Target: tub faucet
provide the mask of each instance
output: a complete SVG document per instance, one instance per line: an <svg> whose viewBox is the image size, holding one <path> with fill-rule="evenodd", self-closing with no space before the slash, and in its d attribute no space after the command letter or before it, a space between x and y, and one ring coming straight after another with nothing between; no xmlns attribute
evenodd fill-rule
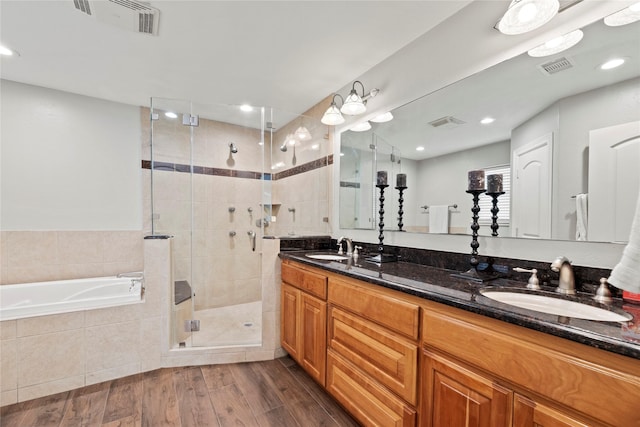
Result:
<svg viewBox="0 0 640 427"><path fill-rule="evenodd" d="M550 266L552 270L559 273L559 283L556 292L567 295L576 295L575 282L575 275L570 261L565 256L560 256L553 261Z"/></svg>
<svg viewBox="0 0 640 427"><path fill-rule="evenodd" d="M338 245L342 245L340 244L344 241L346 241L347 245L347 250L346 255L348 256L352 256L353 252L353 244L352 239L343 236L341 237L340 237L338 241Z"/></svg>

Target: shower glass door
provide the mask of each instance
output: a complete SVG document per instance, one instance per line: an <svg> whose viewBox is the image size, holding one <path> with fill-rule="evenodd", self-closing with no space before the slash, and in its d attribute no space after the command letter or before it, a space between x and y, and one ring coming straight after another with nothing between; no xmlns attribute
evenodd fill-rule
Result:
<svg viewBox="0 0 640 427"><path fill-rule="evenodd" d="M263 233L264 155L264 109L258 108L244 112L238 106L197 104L186 101L153 98L152 103L152 213L154 233L174 235L173 254L175 287L172 314L173 332L172 343L174 347L227 347L260 345L262 340L262 310L261 245Z"/></svg>

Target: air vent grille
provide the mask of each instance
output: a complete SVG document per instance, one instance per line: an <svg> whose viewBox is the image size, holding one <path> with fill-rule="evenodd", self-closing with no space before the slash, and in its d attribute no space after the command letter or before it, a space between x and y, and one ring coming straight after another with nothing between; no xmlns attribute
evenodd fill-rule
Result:
<svg viewBox="0 0 640 427"><path fill-rule="evenodd" d="M158 24L160 12L159 10L150 6L146 3L134 0L73 0L73 4L77 10L96 19L98 21L130 31L152 35L158 35Z"/></svg>
<svg viewBox="0 0 640 427"><path fill-rule="evenodd" d="M127 0L107 0L109 1L135 11L143 11L152 12L154 9L139 2Z"/></svg>
<svg viewBox="0 0 640 427"><path fill-rule="evenodd" d="M573 68L573 64L571 60L565 57L562 57L540 65L538 67L543 73L547 75L551 75Z"/></svg>
<svg viewBox="0 0 640 427"><path fill-rule="evenodd" d="M76 9L88 15L92 15L90 4L87 0L74 0L74 5Z"/></svg>
<svg viewBox="0 0 640 427"><path fill-rule="evenodd" d="M462 120L456 118L452 116L447 116L434 120L428 123L432 126L436 128L444 126L454 126L463 124L467 123Z"/></svg>

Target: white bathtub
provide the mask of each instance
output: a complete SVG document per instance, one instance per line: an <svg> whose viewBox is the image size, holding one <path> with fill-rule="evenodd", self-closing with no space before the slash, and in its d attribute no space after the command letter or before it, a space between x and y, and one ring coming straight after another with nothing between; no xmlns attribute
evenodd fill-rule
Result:
<svg viewBox="0 0 640 427"><path fill-rule="evenodd" d="M55 314L136 303L142 302L144 287L142 273L136 274L122 278L117 276L55 281L5 285L0 286L0 321Z"/></svg>

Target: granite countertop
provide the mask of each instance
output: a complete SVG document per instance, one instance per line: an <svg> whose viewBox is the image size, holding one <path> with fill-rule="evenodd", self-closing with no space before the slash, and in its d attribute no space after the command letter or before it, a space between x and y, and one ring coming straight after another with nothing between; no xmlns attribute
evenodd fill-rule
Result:
<svg viewBox="0 0 640 427"><path fill-rule="evenodd" d="M495 301L482 295L479 290L487 286L526 289L526 283L503 279L498 279L483 283L479 283L450 276L455 271L406 262L393 262L380 265L366 261L364 257L340 261L328 261L312 259L304 255L312 253L336 253L334 252L322 252L314 251L301 251L281 252L280 257L298 262L391 289L524 327L553 335L629 357L640 359L640 305L627 304L617 298L611 306L615 310L622 309L635 316L630 322L611 322L593 321L548 314L520 308ZM592 300L590 295L580 294L575 297L565 297L603 308L607 307Z"/></svg>

